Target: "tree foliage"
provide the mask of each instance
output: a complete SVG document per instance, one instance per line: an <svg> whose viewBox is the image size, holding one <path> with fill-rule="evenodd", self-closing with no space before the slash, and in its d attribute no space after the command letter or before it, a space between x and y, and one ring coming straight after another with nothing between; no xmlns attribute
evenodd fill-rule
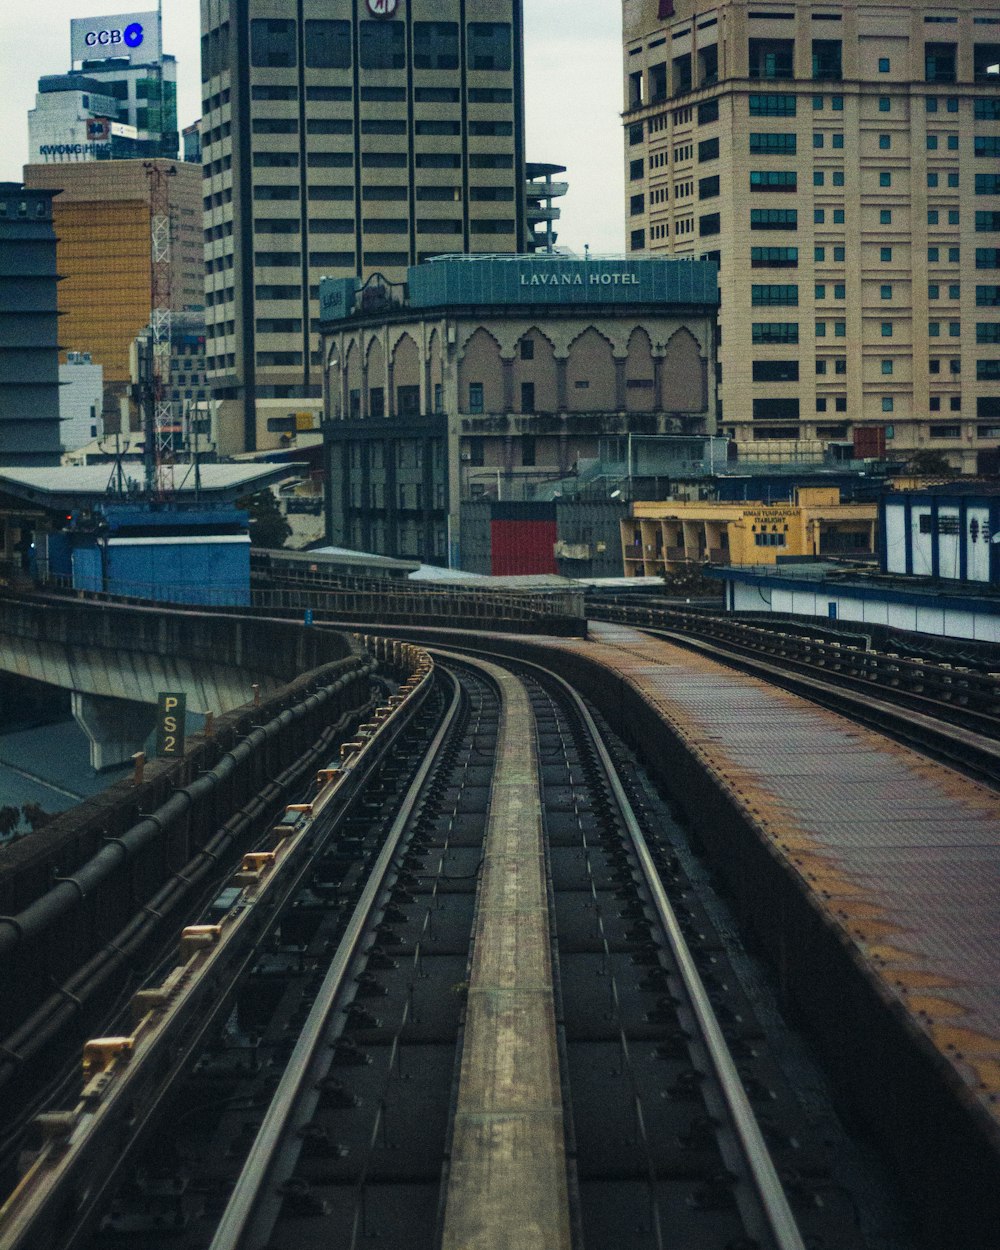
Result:
<svg viewBox="0 0 1000 1250"><path fill-rule="evenodd" d="M287 519L281 512L274 494L269 490L263 490L239 501L237 505L249 511L249 532L252 545L265 548L279 548L283 546L292 531Z"/></svg>
<svg viewBox="0 0 1000 1250"><path fill-rule="evenodd" d="M922 449L913 453L907 464L908 471L916 475L923 476L946 477L955 476L957 472L950 464L946 455L941 451L929 449Z"/></svg>

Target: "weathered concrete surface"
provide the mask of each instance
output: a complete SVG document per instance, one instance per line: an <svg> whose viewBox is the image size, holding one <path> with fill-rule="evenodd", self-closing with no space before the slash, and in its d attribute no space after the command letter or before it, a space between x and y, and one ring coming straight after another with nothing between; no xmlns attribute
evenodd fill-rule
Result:
<svg viewBox="0 0 1000 1250"><path fill-rule="evenodd" d="M458 1098L455 1117L442 1242L443 1250L569 1250L570 1236L564 1130L556 1029L541 812L533 714L522 685L510 674L490 666L504 696L497 750L497 770L491 792L483 870L479 891Z"/></svg>

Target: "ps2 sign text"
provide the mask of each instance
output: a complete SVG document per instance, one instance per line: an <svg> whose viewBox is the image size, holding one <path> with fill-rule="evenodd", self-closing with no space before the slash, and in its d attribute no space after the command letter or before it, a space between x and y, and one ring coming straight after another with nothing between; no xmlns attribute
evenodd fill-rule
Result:
<svg viewBox="0 0 1000 1250"><path fill-rule="evenodd" d="M156 746L156 757L182 757L184 753L186 710L186 697L185 693L160 692L157 701Z"/></svg>

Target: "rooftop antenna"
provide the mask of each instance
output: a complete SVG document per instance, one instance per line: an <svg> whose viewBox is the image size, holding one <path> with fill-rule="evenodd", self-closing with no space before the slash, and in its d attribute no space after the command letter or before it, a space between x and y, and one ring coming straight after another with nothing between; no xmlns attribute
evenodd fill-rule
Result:
<svg viewBox="0 0 1000 1250"><path fill-rule="evenodd" d="M126 482L122 465L122 458L129 449L130 441L126 441L123 449L120 443L120 434L116 431L114 438L113 466L106 490L122 495L126 494ZM98 439L98 446L103 455L112 454L109 447L105 447L105 438Z"/></svg>

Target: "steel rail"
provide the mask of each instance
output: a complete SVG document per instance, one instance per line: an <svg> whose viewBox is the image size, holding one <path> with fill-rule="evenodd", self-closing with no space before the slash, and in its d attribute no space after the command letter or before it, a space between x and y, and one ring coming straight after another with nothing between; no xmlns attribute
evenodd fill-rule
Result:
<svg viewBox="0 0 1000 1250"><path fill-rule="evenodd" d="M709 641L655 626L642 631L744 671L867 725L986 783L1000 787L1000 742L951 721L914 710L903 701L875 696L892 694L890 689L878 685L867 691L855 689L851 684L830 679L827 670L817 668L809 672L791 672L754 655L744 654L714 640Z"/></svg>
<svg viewBox="0 0 1000 1250"><path fill-rule="evenodd" d="M331 835L330 820L343 812L425 700L430 671L423 674L399 709L403 716L391 716L356 743L335 774L310 806L311 816L302 832L287 839L288 849L275 872L262 876L254 899L242 901L219 926L207 926L219 940L185 957L183 933L181 961L161 987L151 991L163 1004L144 1008L132 1037L112 1040L128 1043L124 1061L116 1060L87 1084L77 1109L57 1116L67 1130L48 1139L37 1160L0 1209L0 1246L5 1250L25 1250L38 1245L77 1245L100 1198L123 1167L130 1145L148 1131L157 1111L182 1069L184 1061L224 1008L239 971L247 968L257 942L274 925L275 903L289 898L309 869L316 850ZM110 1159L108 1142L123 1118L133 1121L131 1134L115 1141ZM64 1194L75 1186L74 1216L67 1228ZM62 1219L62 1241L54 1242L49 1235ZM166 1063L166 1075L158 1075L157 1065ZM138 1112L126 1105L133 1095Z"/></svg>
<svg viewBox="0 0 1000 1250"><path fill-rule="evenodd" d="M368 930L412 812L447 735L455 721L461 702L461 690L455 681L452 700L401 805L297 1041L212 1240L209 1250L237 1250L257 1207L258 1201L276 1162L291 1117L314 1064L321 1041L328 1031L331 1013L344 988L345 980Z"/></svg>
<svg viewBox="0 0 1000 1250"><path fill-rule="evenodd" d="M649 848L601 734L581 696L559 675L529 661L514 661L519 667L538 670L565 691L592 741L633 846L653 905L668 940L707 1054L756 1190L775 1250L807 1250L776 1169L692 955L658 873ZM426 648L433 654L448 655L434 647Z"/></svg>

